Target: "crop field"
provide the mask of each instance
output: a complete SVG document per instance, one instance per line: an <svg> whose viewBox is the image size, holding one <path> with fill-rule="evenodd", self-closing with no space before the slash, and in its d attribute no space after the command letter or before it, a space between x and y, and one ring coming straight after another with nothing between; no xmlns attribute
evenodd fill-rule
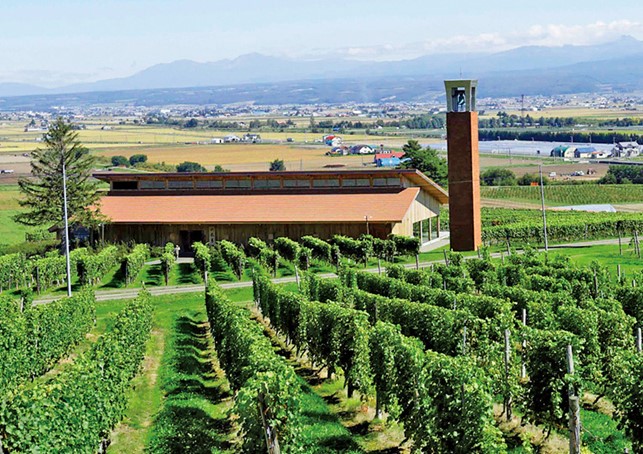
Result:
<svg viewBox="0 0 643 454"><path fill-rule="evenodd" d="M610 185L581 184L577 185L549 185L544 188L546 206L586 205L591 204L616 204L641 203L643 199L643 185ZM481 187L481 198L514 201L522 201L539 203L541 199L540 188L536 186L507 186L503 187Z"/></svg>
<svg viewBox="0 0 643 454"><path fill-rule="evenodd" d="M327 165L355 168L359 168L366 164L372 163L373 157L368 155L360 156L332 157L324 155L331 148L322 146L305 146L274 144L218 144L216 145L184 145L149 147L139 149L135 151L116 148L112 150L96 152L100 156L110 156L121 154L128 156L134 153L142 153L147 155L150 162L164 162L168 164L176 164L186 161L195 161L207 167L212 167L217 164L233 171L268 170L269 163L276 159L284 160L287 170L321 170Z"/></svg>

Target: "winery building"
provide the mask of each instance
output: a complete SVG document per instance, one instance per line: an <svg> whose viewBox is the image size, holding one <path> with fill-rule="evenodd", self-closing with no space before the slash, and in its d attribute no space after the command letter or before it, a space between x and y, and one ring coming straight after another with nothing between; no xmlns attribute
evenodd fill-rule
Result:
<svg viewBox="0 0 643 454"><path fill-rule="evenodd" d="M297 239L307 234L326 239L337 233L354 237L366 233L383 239L390 233L420 237L423 243L438 236L440 207L448 202L448 195L442 188L417 170L391 170L369 170L276 172L192 173L149 173L141 174L108 172L96 173L94 177L109 184L109 190L101 200L101 211L110 220L102 229L105 240L116 242L137 241L159 246L171 241L187 252L194 241L213 242L224 239L243 244L252 236L268 240L282 236Z"/></svg>

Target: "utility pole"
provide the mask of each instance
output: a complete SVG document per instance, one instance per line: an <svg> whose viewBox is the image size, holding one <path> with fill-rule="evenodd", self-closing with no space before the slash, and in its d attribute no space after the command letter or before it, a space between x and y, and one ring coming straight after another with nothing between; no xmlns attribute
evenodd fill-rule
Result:
<svg viewBox="0 0 643 454"><path fill-rule="evenodd" d="M543 222L543 227L544 239L545 251L548 252L548 243L547 226L544 193L543 177L542 170L542 164L539 165L540 185L541 199L541 203Z"/></svg>
<svg viewBox="0 0 643 454"><path fill-rule="evenodd" d="M69 247L69 243L70 239L69 236L68 213L67 193L66 180L66 172L65 155L63 149L62 158L63 190L64 214L64 234L65 252L66 262L67 284L67 296L72 297L71 284L70 255Z"/></svg>

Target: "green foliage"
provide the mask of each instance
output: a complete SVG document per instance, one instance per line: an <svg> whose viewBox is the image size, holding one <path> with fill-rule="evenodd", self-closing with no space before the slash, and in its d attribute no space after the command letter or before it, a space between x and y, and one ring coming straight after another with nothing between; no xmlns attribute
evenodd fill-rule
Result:
<svg viewBox="0 0 643 454"><path fill-rule="evenodd" d="M72 124L58 118L43 136L44 149L39 148L31 153L31 170L32 178L20 178L19 187L23 197L18 203L27 209L15 217L16 221L26 225L39 226L43 225L61 227L63 223L63 163L66 170L67 179L66 183L69 218L86 225L96 222L100 217L98 211L92 209L98 200L97 183L90 177L96 160L80 142Z"/></svg>
<svg viewBox="0 0 643 454"><path fill-rule="evenodd" d="M362 262L365 266L369 257L373 251L373 236L363 235L358 239L354 239L346 236L338 235L334 235L331 240L331 244L338 247L341 256L343 256L351 258L357 262ZM332 249L331 251L331 257L332 255Z"/></svg>
<svg viewBox="0 0 643 454"><path fill-rule="evenodd" d="M312 251L312 255L315 259L326 262L331 262L331 245L327 242L318 238L311 236L303 236L300 240L300 244L304 247L308 248Z"/></svg>
<svg viewBox="0 0 643 454"><path fill-rule="evenodd" d="M599 184L625 184L630 183L639 184L643 184L643 167L636 165L610 165L607 173L599 182Z"/></svg>
<svg viewBox="0 0 643 454"><path fill-rule="evenodd" d="M403 422L406 436L413 440L413 449L418 452L442 452L465 453L473 452L492 453L505 452L506 448L501 433L494 423L491 384L483 370L477 367L467 358L453 358L429 351L424 352L422 346L414 339L401 335L400 328L387 323L378 322L374 327L371 342L371 359L377 391L378 405L389 411L391 416Z"/></svg>
<svg viewBox="0 0 643 454"><path fill-rule="evenodd" d="M406 236L390 234L388 239L394 242L396 251L397 254L403 256L414 256L418 254L420 249L421 244L419 239L415 237L406 237Z"/></svg>
<svg viewBox="0 0 643 454"><path fill-rule="evenodd" d="M635 230L643 231L643 213L592 213L575 211L567 212L548 211L547 216L547 223L548 237L550 242L578 241L578 237L586 240L617 237L620 229L622 234ZM482 237L484 242L488 244L524 243L533 244L542 244L544 239L542 225L542 216L539 210L495 209L483 210L483 228Z"/></svg>
<svg viewBox="0 0 643 454"><path fill-rule="evenodd" d="M112 166L119 167L129 167L130 165L130 161L124 156L121 155L111 156L111 162Z"/></svg>
<svg viewBox="0 0 643 454"><path fill-rule="evenodd" d="M283 160L279 159L275 159L275 160L271 162L269 167L269 171L285 171L286 167Z"/></svg>
<svg viewBox="0 0 643 454"><path fill-rule="evenodd" d="M130 165L134 166L138 164L142 164L146 163L148 159L147 155L143 154L133 154L129 159L129 161Z"/></svg>
<svg viewBox="0 0 643 454"><path fill-rule="evenodd" d="M299 255L300 245L296 242L288 238L284 237L279 237L274 240L274 247L276 251L280 254L280 256L291 262L295 262Z"/></svg>
<svg viewBox="0 0 643 454"><path fill-rule="evenodd" d="M254 237L249 238L245 248L247 256L253 258L258 258L262 251L269 248L267 244L261 239Z"/></svg>
<svg viewBox="0 0 643 454"><path fill-rule="evenodd" d="M508 169L502 168L490 168L481 173L480 179L483 186L513 186L517 185L517 181L515 173Z"/></svg>
<svg viewBox="0 0 643 454"><path fill-rule="evenodd" d="M233 411L239 418L244 452L266 452L266 430L268 426L278 439L283 452L296 452L301 441L297 438L301 430L301 388L294 370L277 354L257 323L253 322L246 311L232 304L215 284L211 284L206 293L206 309L220 364L229 379L232 389L237 391Z"/></svg>
<svg viewBox="0 0 643 454"><path fill-rule="evenodd" d="M79 280L82 285L88 285L92 286L97 284L114 265L117 261L118 253L118 248L115 246L107 246L97 253L90 253L80 254L77 260L77 267Z"/></svg>
<svg viewBox="0 0 643 454"><path fill-rule="evenodd" d="M122 267L125 277L127 286L134 281L141 271L150 255L150 247L146 244L137 244L130 253L125 255L122 262Z"/></svg>
<svg viewBox="0 0 643 454"><path fill-rule="evenodd" d="M0 292L13 286L17 288L26 284L26 277L28 273L28 264L23 254L15 253L0 256Z"/></svg>
<svg viewBox="0 0 643 454"><path fill-rule="evenodd" d="M517 181L518 186L531 186L535 184L540 185L540 175L533 173L524 173ZM549 184L549 180L546 176L542 176L543 185Z"/></svg>
<svg viewBox="0 0 643 454"><path fill-rule="evenodd" d="M192 246L194 253L194 263L195 267L199 270L204 278L205 280L206 273L210 270L211 262L211 255L209 247L204 244L200 242L195 242Z"/></svg>
<svg viewBox="0 0 643 454"><path fill-rule="evenodd" d="M404 163L405 168L417 169L423 173L428 177L440 185L445 186L448 184L447 177L448 170L446 160L438 156L437 150L428 147L423 149L417 140L410 139L403 147L403 151L407 154L404 156L410 160Z"/></svg>
<svg viewBox="0 0 643 454"><path fill-rule="evenodd" d="M127 406L127 391L130 381L138 371L145 352L145 344L150 335L152 310L149 294L143 293L131 302L118 316L111 331L101 337L87 353L81 355L74 363L59 374L29 386L24 385L9 394L8 399L0 405L0 431L4 448L11 452L71 452L92 453L97 451L101 440L108 438L110 432L122 418Z"/></svg>
<svg viewBox="0 0 643 454"><path fill-rule="evenodd" d="M643 388L641 385L641 376L643 376L643 354L638 354L628 353L619 358L620 372L614 387L615 395L615 402L617 410L617 416L620 422L619 426L625 430L625 432L633 442L633 452L643 452Z"/></svg>
<svg viewBox="0 0 643 454"><path fill-rule="evenodd" d="M393 261L397 251L396 244L394 240L388 239L385 240L377 238L373 238L373 254L378 258L387 261Z"/></svg>
<svg viewBox="0 0 643 454"><path fill-rule="evenodd" d="M269 318L272 326L293 341L298 348L307 351L312 361L323 364L332 372L337 366L343 369L349 391L356 388L364 395L369 394L371 384L368 357L368 344L369 324L366 314L334 303L308 302L302 295L286 291L270 282L265 276L255 275L253 281L254 296L263 314Z"/></svg>
<svg viewBox="0 0 643 454"><path fill-rule="evenodd" d="M577 377L582 368L579 360L580 344L577 338L573 334L563 331L545 331L526 328L524 334L528 344L524 353L529 383L525 390L522 405L527 419L548 428L552 428L566 424L567 418L568 403L567 398L569 385L573 387L576 393L580 393L580 382ZM572 377L567 372L567 345L572 345L574 354L574 363L576 375Z"/></svg>
<svg viewBox="0 0 643 454"><path fill-rule="evenodd" d="M47 229L38 229L29 232L25 232L25 242L37 242L48 241L54 239L53 234Z"/></svg>
<svg viewBox="0 0 643 454"><path fill-rule="evenodd" d="M178 172L207 172L207 169L203 166L196 162L186 161L177 165L176 170Z"/></svg>
<svg viewBox="0 0 643 454"><path fill-rule="evenodd" d="M164 246L163 252L160 257L160 261L161 267L163 273L165 284L168 285L169 283L169 278L172 267L176 263L175 246L173 243L169 242Z"/></svg>
<svg viewBox="0 0 643 454"><path fill-rule="evenodd" d="M245 262L246 258L244 252L238 247L235 244L225 240L220 240L217 244L223 258L228 265L234 272L238 279L241 279L245 266Z"/></svg>

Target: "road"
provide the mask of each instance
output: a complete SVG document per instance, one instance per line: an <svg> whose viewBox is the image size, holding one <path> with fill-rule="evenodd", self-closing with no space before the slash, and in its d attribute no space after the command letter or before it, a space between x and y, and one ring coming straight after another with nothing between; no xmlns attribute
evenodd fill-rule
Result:
<svg viewBox="0 0 643 454"><path fill-rule="evenodd" d="M205 292L205 287L202 283L198 285L168 286L160 287L149 287L148 289L153 296L201 292ZM130 299L136 297L141 288L132 288L130 289L101 290L95 291L96 301L103 301L125 299ZM600 245L605 245L618 244L618 239L607 239L572 243L550 246L550 250L569 248L576 248ZM224 289L245 288L253 286L251 281L240 281L242 282L220 283L220 287ZM274 283L280 284L296 282L296 276L272 279ZM55 297L38 299L34 301L34 304L44 304L60 298L60 295ZM434 260L436 261L420 262L419 265L422 268L430 266L434 264L443 262L443 260ZM317 275L322 278L335 278L338 276L334 273L321 273ZM378 273L378 268L368 268L363 271L374 273ZM403 265L407 268L414 268L417 266L413 263ZM629 244L630 237L622 239L623 244ZM492 257L500 257L502 253L493 253ZM470 256L465 258L472 258L476 256Z"/></svg>

